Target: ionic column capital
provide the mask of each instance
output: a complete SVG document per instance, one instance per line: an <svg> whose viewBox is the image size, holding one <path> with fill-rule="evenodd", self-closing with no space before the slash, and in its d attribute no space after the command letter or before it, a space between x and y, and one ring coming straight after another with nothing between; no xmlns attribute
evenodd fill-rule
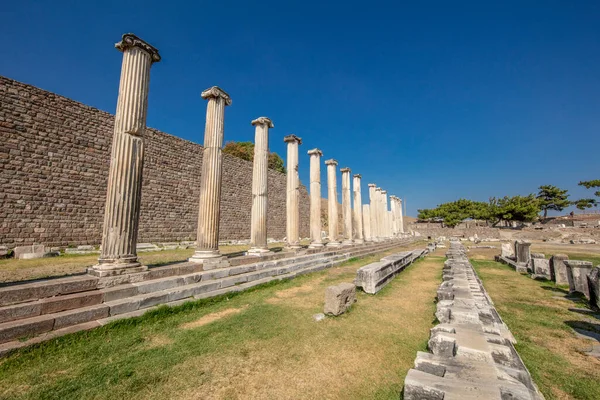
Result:
<svg viewBox="0 0 600 400"><path fill-rule="evenodd" d="M272 120L267 117L259 117L251 122L252 127L253 126L260 125L265 125L269 128L274 128L274 124L273 124Z"/></svg>
<svg viewBox="0 0 600 400"><path fill-rule="evenodd" d="M340 171L342 173L350 173L351 171L351 169L347 167L343 167L345 168L341 168Z"/></svg>
<svg viewBox="0 0 600 400"><path fill-rule="evenodd" d="M361 174L354 174L353 177L356 178L361 179L362 178Z"/></svg>
<svg viewBox="0 0 600 400"><path fill-rule="evenodd" d="M225 103L226 106L231 105L232 101L230 96L223 90L217 86L212 87L205 90L201 93L201 97L204 99L209 99L213 98L217 99L220 98L224 99Z"/></svg>
<svg viewBox="0 0 600 400"><path fill-rule="evenodd" d="M336 166L338 165L338 161L334 159L328 159L330 160L326 160L325 163L327 165L331 165Z"/></svg>
<svg viewBox="0 0 600 400"><path fill-rule="evenodd" d="M302 144L302 140L301 138L296 136L296 135L291 134L284 137L284 142L288 143L292 143L296 142L300 145Z"/></svg>
<svg viewBox="0 0 600 400"><path fill-rule="evenodd" d="M369 183L368 186L370 188L376 188L376 184L372 183Z"/></svg>
<svg viewBox="0 0 600 400"><path fill-rule="evenodd" d="M308 151L307 154L311 156L319 156L319 157L323 156L323 154L321 150L317 148L316 148Z"/></svg>
<svg viewBox="0 0 600 400"><path fill-rule="evenodd" d="M122 35L122 40L114 45L119 50L123 52L129 48L138 47L147 52L150 56L152 62L159 62L161 59L157 49L148 43L131 33L127 33Z"/></svg>

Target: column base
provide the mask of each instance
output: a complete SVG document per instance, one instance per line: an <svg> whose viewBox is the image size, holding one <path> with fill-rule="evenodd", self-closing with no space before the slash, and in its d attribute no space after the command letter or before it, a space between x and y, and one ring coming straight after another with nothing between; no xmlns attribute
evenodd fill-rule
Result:
<svg viewBox="0 0 600 400"><path fill-rule="evenodd" d="M136 261L137 262L121 263L100 263L91 267L87 269L87 273L93 276L100 277L100 278L131 274L147 271L148 267Z"/></svg>
<svg viewBox="0 0 600 400"><path fill-rule="evenodd" d="M251 256L255 256L259 257L273 254L273 252L267 248L263 248L253 247L247 251L247 255Z"/></svg>
<svg viewBox="0 0 600 400"><path fill-rule="evenodd" d="M223 256L218 250L199 250L194 253L194 255L187 260L194 263L202 264L204 270L214 269L221 268L229 267L230 263L227 257Z"/></svg>
<svg viewBox="0 0 600 400"><path fill-rule="evenodd" d="M320 248L324 247L324 243L320 242L312 242L309 246L309 248Z"/></svg>
<svg viewBox="0 0 600 400"><path fill-rule="evenodd" d="M354 239L354 243L357 244L362 244L366 241L362 239Z"/></svg>
<svg viewBox="0 0 600 400"><path fill-rule="evenodd" d="M326 247L340 247L341 245L341 243L337 241L331 241L326 244Z"/></svg>
<svg viewBox="0 0 600 400"><path fill-rule="evenodd" d="M341 244L343 246L347 246L355 244L353 243L355 242L351 239L346 239L344 240L343 240Z"/></svg>

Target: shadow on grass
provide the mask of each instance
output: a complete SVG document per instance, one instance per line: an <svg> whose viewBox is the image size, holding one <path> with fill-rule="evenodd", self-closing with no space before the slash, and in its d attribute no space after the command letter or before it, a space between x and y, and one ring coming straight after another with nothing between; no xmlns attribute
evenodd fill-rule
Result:
<svg viewBox="0 0 600 400"><path fill-rule="evenodd" d="M600 342L600 324L592 323L586 321L576 320L569 320L563 322L570 327L576 332L580 335L585 336L586 338Z"/></svg>

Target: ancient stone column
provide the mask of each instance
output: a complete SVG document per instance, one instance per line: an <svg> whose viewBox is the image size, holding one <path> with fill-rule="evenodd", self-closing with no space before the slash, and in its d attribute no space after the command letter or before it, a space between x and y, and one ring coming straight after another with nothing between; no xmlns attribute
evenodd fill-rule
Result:
<svg viewBox="0 0 600 400"><path fill-rule="evenodd" d="M338 215L337 190L336 167L338 163L335 159L331 159L324 162L327 166L328 188L328 217L329 239L327 246L334 247L340 246L340 242L338 240Z"/></svg>
<svg viewBox="0 0 600 400"><path fill-rule="evenodd" d="M343 233L344 239L342 243L344 245L349 245L353 243L353 233L351 197L351 189L350 187L351 183L350 177L351 169L346 167L339 170L342 174L342 209L344 225L343 228Z"/></svg>
<svg viewBox="0 0 600 400"><path fill-rule="evenodd" d="M202 263L206 260L222 257L218 248L220 213L220 209L222 174L222 147L224 135L224 114L225 106L231 105L231 97L216 85L202 92L201 97L208 100L207 108L204 143L202 169L200 189L196 252L188 261Z"/></svg>
<svg viewBox="0 0 600 400"><path fill-rule="evenodd" d="M363 212L361 192L361 175L356 173L353 177L354 211L354 221L355 243L364 243L363 220Z"/></svg>
<svg viewBox="0 0 600 400"><path fill-rule="evenodd" d="M390 221L389 217L388 200L387 191L382 189L381 193L382 197L383 208L382 212L383 216L383 220L384 238L389 239L391 235L390 234Z"/></svg>
<svg viewBox="0 0 600 400"><path fill-rule="evenodd" d="M314 149L308 151L310 158L310 227L311 241L310 248L317 248L323 246L321 235L321 173L320 160L323 154L320 149Z"/></svg>
<svg viewBox="0 0 600 400"><path fill-rule="evenodd" d="M397 221L397 217L396 219L397 214L396 207L397 209L396 197L393 195L391 195L390 198L391 217L392 223L392 236L396 237L398 234Z"/></svg>
<svg viewBox="0 0 600 400"><path fill-rule="evenodd" d="M370 218L371 240L376 241L378 240L377 219L376 215L378 206L377 204L376 185L371 183L372 184L368 184L369 190L369 196L370 208L369 212L370 214Z"/></svg>
<svg viewBox="0 0 600 400"><path fill-rule="evenodd" d="M298 147L302 142L301 138L294 135L288 135L283 139L287 144L287 185L286 208L286 225L287 247L291 249L297 249L301 248L299 234L299 183L298 160Z"/></svg>
<svg viewBox="0 0 600 400"><path fill-rule="evenodd" d="M119 91L115 119L104 218L102 241L102 250L97 265L89 269L89 273L102 277L142 271L148 269L138 261L136 248L139 222L144 154L144 136L146 125L150 72L151 65L161 59L157 49L132 34L124 34L120 42L114 46L123 53L123 57Z"/></svg>
<svg viewBox="0 0 600 400"><path fill-rule="evenodd" d="M397 198L398 206L397 210L398 216L399 233L402 234L404 233L403 216L403 202L401 198Z"/></svg>
<svg viewBox="0 0 600 400"><path fill-rule="evenodd" d="M370 205L366 204L362 206L362 215L364 236L364 240L367 242L371 242L372 240L371 225Z"/></svg>
<svg viewBox="0 0 600 400"><path fill-rule="evenodd" d="M382 241L385 237L385 234L383 224L383 197L381 193L382 189L378 187L375 190L376 201L377 205L376 218L377 229L378 239Z"/></svg>
<svg viewBox="0 0 600 400"><path fill-rule="evenodd" d="M253 165L252 197L251 220L251 247L247 254L259 256L265 254L270 253L267 243L267 224L268 180L268 158L269 154L268 139L269 129L274 127L272 121L266 117L261 117L250 122L255 127L255 141Z"/></svg>

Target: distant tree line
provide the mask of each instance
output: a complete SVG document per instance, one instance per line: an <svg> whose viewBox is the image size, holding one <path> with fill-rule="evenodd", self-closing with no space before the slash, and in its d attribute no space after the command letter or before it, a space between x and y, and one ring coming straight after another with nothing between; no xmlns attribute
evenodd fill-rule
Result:
<svg viewBox="0 0 600 400"><path fill-rule="evenodd" d="M491 197L488 202L481 202L464 199L441 204L432 209L418 209L418 218L422 220L443 222L446 226L454 227L466 219L472 219L488 221L494 226L502 221L531 222L540 218L539 214L543 212L543 219L547 218L548 210L561 211L572 205L581 210L596 207L598 203L597 198L585 198L572 201L568 199L568 190L564 190L552 185L541 185L537 194L531 194L527 196L506 196L502 198ZM600 188L600 180L593 180L589 181L582 181L577 184L588 189L595 188ZM594 195L600 198L600 190L596 190Z"/></svg>
<svg viewBox="0 0 600 400"><path fill-rule="evenodd" d="M231 141L227 142L223 148L223 152L237 157L249 161L253 161L254 153L254 142L237 142ZM283 160L278 154L273 152L269 152L268 161L268 168L278 171L282 173L286 173Z"/></svg>

